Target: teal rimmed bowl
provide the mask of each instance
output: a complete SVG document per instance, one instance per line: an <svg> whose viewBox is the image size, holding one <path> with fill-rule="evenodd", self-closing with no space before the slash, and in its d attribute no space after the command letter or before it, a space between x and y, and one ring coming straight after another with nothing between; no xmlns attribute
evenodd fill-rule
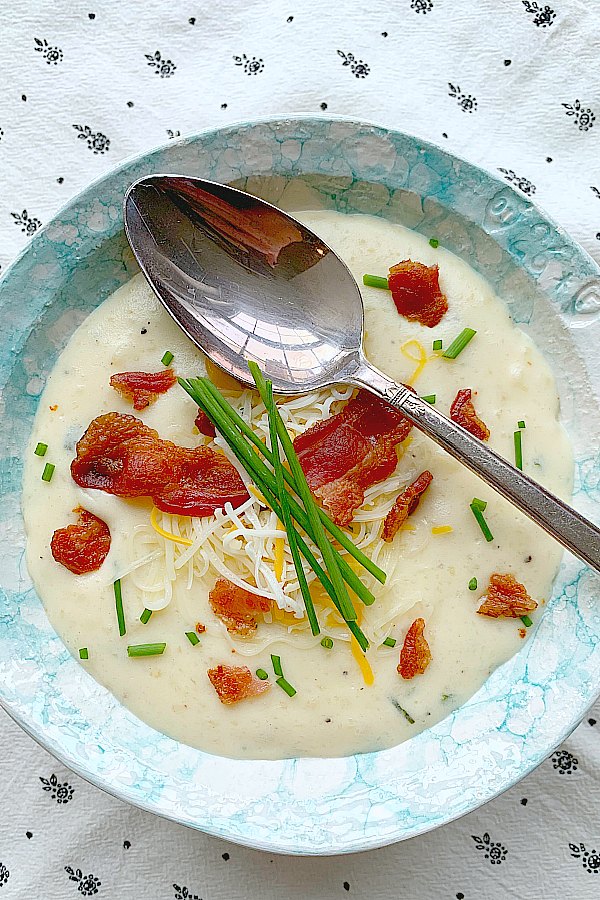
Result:
<svg viewBox="0 0 600 900"><path fill-rule="evenodd" d="M573 441L576 463L574 504L591 518L597 517L600 494L600 369L597 352L600 335L600 269L586 253L532 203L492 175L414 137L365 124L341 120L297 118L260 122L219 129L166 145L120 166L79 195L39 232L0 282L0 391L2 410L0 437L0 703L29 734L81 776L119 798L183 824L253 847L294 854L331 854L369 849L419 834L465 814L512 785L542 761L576 725L600 691L600 581L578 562L566 555L539 627L520 653L494 672L473 698L433 728L390 750L340 759L232 760L205 754L156 732L128 711L72 658L50 625L29 578L24 561L25 536L19 502L23 452L43 385L61 349L85 315L136 271L122 231L121 202L129 183L147 174L166 171L230 182L277 202L291 178L299 189L285 192L301 203L381 216L436 237L488 279L509 306L513 319L529 332L548 359L557 379L564 421Z"/></svg>

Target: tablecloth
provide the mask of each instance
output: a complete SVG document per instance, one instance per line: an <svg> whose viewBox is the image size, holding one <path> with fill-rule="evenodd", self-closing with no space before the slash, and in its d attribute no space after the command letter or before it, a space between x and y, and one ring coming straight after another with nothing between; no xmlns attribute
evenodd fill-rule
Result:
<svg viewBox="0 0 600 900"><path fill-rule="evenodd" d="M0 263L3 270L34 233L75 193L124 158L202 128L277 114L345 115L413 132L492 170L539 203L600 260L600 3L569 0L408 0L324 3L320 0L220 0L210 3L197 0L69 0L5 2L0 35L3 87L0 97ZM563 746L526 779L499 798L457 822L403 844L354 856L310 860L272 856L221 842L126 806L72 775L0 713L0 900L142 897L146 900L270 900L274 898L455 898L459 900L514 898L597 898L600 894L600 706L595 707Z"/></svg>

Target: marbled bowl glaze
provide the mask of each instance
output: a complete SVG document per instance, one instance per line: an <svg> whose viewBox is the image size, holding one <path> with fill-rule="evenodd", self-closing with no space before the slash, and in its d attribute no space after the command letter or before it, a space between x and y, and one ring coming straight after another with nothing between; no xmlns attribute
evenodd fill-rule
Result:
<svg viewBox="0 0 600 900"><path fill-rule="evenodd" d="M243 185L277 202L289 179L301 179L315 203L344 211L376 214L434 236L491 280L516 320L544 350L557 376L564 420L575 446L575 505L597 518L600 494L599 423L600 270L584 251L529 201L490 174L410 136L360 123L319 119L289 119L228 127L171 143L119 167L83 192L34 238L0 283L0 384L2 411L0 434L0 574L0 701L18 723L46 748L86 779L124 800L182 823L254 847L294 854L330 854L368 849L407 838L459 817L504 790L541 762L570 732L600 691L600 612L598 579L571 557L565 558L539 627L520 653L496 671L470 701L431 729L390 750L342 759L292 759L281 761L238 761L212 756L169 739L140 721L85 672L53 631L29 579L24 559L25 538L19 502L23 451L45 378L71 333L91 309L136 271L123 236L121 206L126 187L137 177L164 170Z"/></svg>

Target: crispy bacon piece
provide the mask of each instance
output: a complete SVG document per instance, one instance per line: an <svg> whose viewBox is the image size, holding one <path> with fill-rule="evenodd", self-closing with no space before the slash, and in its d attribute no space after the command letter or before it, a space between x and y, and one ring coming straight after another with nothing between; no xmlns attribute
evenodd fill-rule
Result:
<svg viewBox="0 0 600 900"><path fill-rule="evenodd" d="M270 689L270 684L255 677L246 666L234 667L223 665L219 665L207 671L208 676L221 702L226 705L230 705L245 699L257 696Z"/></svg>
<svg viewBox="0 0 600 900"><path fill-rule="evenodd" d="M419 475L415 481L399 494L393 506L386 517L382 532L383 541L391 542L400 528L406 520L418 507L422 494L426 491L433 479L432 473L426 470Z"/></svg>
<svg viewBox="0 0 600 900"><path fill-rule="evenodd" d="M494 618L502 617L517 618L524 616L536 609L538 605L528 594L524 586L516 580L512 573L503 574L493 573L491 577L484 599L477 611L478 614Z"/></svg>
<svg viewBox="0 0 600 900"><path fill-rule="evenodd" d="M83 487L97 489L122 497L149 496L160 510L170 513L191 516L209 516L229 501L236 508L249 497L238 472L222 453L205 446L188 449L159 438L158 433L134 417L112 412L94 419L76 446L77 455L71 464L71 474L76 483Z"/></svg>
<svg viewBox="0 0 600 900"><path fill-rule="evenodd" d="M341 412L313 426L294 440L294 446L311 490L321 501L338 525L346 525L351 521L355 510L363 503L366 488L386 478L395 470L397 463L396 445L406 438L412 426L397 409L362 389L356 397L349 401Z"/></svg>
<svg viewBox="0 0 600 900"><path fill-rule="evenodd" d="M86 574L98 570L103 563L110 549L111 543L110 530L105 522L80 506L72 510L77 514L78 522L55 531L51 541L51 551L55 560L76 575Z"/></svg>
<svg viewBox="0 0 600 900"><path fill-rule="evenodd" d="M415 675L424 673L431 661L432 657L428 643L424 636L425 620L421 618L417 618L410 627L406 635L400 654L400 660L397 669L402 678L407 680L412 679Z"/></svg>
<svg viewBox="0 0 600 900"><path fill-rule="evenodd" d="M195 420L195 424L199 431L201 433L212 438L216 437L216 430L214 425L206 413L201 409L199 409Z"/></svg>
<svg viewBox="0 0 600 900"><path fill-rule="evenodd" d="M247 636L257 629L256 612L269 612L272 603L266 598L251 592L234 584L225 578L219 578L209 594L209 601L215 615L223 621L230 633Z"/></svg>
<svg viewBox="0 0 600 900"><path fill-rule="evenodd" d="M389 269L388 285L399 314L410 320L415 320L426 327L433 327L439 323L448 309L448 302L445 294L439 288L439 270L437 265L430 266L407 259Z"/></svg>
<svg viewBox="0 0 600 900"><path fill-rule="evenodd" d="M476 437L483 441L488 440L490 433L489 429L480 417L476 413L472 400L472 393L471 389L461 389L457 394L450 407L450 418L455 422L467 430Z"/></svg>
<svg viewBox="0 0 600 900"><path fill-rule="evenodd" d="M178 382L172 368L166 368L160 372L154 373L136 372L138 371L119 373L111 376L110 385L126 399L132 402L134 409L139 411L144 409L156 400L159 395L166 392Z"/></svg>
<svg viewBox="0 0 600 900"><path fill-rule="evenodd" d="M203 623L197 622L195 628L197 634L202 634L206 632L206 627Z"/></svg>

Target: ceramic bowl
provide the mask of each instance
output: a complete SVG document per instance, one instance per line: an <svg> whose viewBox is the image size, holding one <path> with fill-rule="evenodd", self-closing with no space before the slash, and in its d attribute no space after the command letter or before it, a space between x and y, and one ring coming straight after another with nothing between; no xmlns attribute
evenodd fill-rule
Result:
<svg viewBox="0 0 600 900"><path fill-rule="evenodd" d="M166 171L230 182L290 207L311 205L377 215L433 236L490 280L518 323L541 347L556 374L564 421L574 444L576 467L574 503L586 514L597 519L600 494L599 407L600 270L590 257L537 207L498 178L414 137L361 123L316 118L258 122L210 131L167 145L121 165L75 198L33 240L0 282L0 436L0 702L34 739L84 778L121 799L175 821L253 847L294 854L329 854L365 850L411 837L467 813L515 783L550 754L579 721L600 690L600 613L598 578L571 557L565 557L539 627L521 651L493 674L468 702L432 728L390 750L340 759L234 760L213 756L172 740L138 720L72 658L48 622L24 564L25 537L20 507L22 456L44 382L62 348L86 314L137 271L122 231L122 198L129 183L146 174Z"/></svg>

